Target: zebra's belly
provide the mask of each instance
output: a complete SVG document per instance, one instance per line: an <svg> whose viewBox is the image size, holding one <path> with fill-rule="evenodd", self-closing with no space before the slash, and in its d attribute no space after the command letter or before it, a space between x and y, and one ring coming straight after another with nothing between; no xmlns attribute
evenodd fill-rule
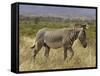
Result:
<svg viewBox="0 0 100 76"><path fill-rule="evenodd" d="M62 42L44 42L51 48L56 49L62 47Z"/></svg>
<svg viewBox="0 0 100 76"><path fill-rule="evenodd" d="M55 32L51 31L53 32L49 31L45 33L44 38L44 43L46 43L50 48L54 48L54 49L62 47L63 34L62 36L63 33L61 32L57 32L53 31Z"/></svg>

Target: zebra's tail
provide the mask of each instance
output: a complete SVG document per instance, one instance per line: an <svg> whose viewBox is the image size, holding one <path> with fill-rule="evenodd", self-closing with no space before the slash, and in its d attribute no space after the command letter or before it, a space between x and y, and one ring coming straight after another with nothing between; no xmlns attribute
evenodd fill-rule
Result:
<svg viewBox="0 0 100 76"><path fill-rule="evenodd" d="M31 47L30 46L31 49L35 48L36 43L35 39L33 39L33 43Z"/></svg>
<svg viewBox="0 0 100 76"><path fill-rule="evenodd" d="M32 49L36 46L34 45L30 47Z"/></svg>

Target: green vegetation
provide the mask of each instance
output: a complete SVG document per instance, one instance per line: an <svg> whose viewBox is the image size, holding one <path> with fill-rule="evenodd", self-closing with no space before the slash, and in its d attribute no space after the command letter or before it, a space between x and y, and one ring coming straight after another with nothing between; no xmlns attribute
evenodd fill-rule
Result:
<svg viewBox="0 0 100 76"><path fill-rule="evenodd" d="M37 24L33 23L35 22L30 21L27 25L27 23L20 23L20 30L21 28L20 32L20 36L27 36L34 37L37 31L42 28L44 27L53 28L60 28L67 27L71 24L67 23L54 22L50 23L52 22L40 22Z"/></svg>
<svg viewBox="0 0 100 76"><path fill-rule="evenodd" d="M39 53L38 53L36 57L36 61L34 64L32 54L33 54L33 50L29 48L34 44L34 39L36 34L38 30L44 27L52 28L56 28L73 27L74 24L79 22L81 23L85 23L81 21L74 21L66 20L64 21L60 19L52 21L46 20L45 19L43 20L37 18L36 20L34 19L26 18L28 19L20 19L19 29L20 48L20 58L19 56L20 64L20 69L18 70L23 71L37 70L56 69L73 68L91 67L95 67L96 63L95 65L96 58L95 53L96 45L95 47L96 43L96 26L95 21L84 21L89 25L89 29L87 30L86 31L88 42L88 47L86 49L82 47L82 46L78 40L77 40L73 46L73 51L74 49L75 54L72 60L68 62L67 63L67 59L64 63L63 58L63 48L55 49L51 49L48 61L49 62L45 63L44 48L41 49ZM69 53L68 52L70 58L70 51ZM60 20L62 21L59 21Z"/></svg>

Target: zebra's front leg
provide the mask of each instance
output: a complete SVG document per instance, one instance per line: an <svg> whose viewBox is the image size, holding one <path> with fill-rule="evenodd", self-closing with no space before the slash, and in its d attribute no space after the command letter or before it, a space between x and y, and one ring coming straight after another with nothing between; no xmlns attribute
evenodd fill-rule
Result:
<svg viewBox="0 0 100 76"><path fill-rule="evenodd" d="M72 54L70 58L70 61L74 55L74 52L72 48L71 47L67 49L72 53Z"/></svg>
<svg viewBox="0 0 100 76"><path fill-rule="evenodd" d="M45 47L45 53L46 61L47 63L47 59L49 56L50 46L49 48L47 45L43 47Z"/></svg>
<svg viewBox="0 0 100 76"><path fill-rule="evenodd" d="M67 56L67 47L64 47L64 62L66 60Z"/></svg>

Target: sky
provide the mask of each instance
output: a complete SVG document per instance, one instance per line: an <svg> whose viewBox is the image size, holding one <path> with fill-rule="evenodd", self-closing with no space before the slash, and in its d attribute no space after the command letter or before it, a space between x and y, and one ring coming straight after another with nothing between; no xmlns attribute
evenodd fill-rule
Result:
<svg viewBox="0 0 100 76"><path fill-rule="evenodd" d="M68 7L62 7L48 6L44 6L30 5L21 5L23 4L19 5L19 11L20 15L54 15L59 16L57 15L66 16L70 15L75 16L73 15L78 16L94 16L92 17L96 16L96 11L93 7L92 9L88 8L82 8Z"/></svg>

